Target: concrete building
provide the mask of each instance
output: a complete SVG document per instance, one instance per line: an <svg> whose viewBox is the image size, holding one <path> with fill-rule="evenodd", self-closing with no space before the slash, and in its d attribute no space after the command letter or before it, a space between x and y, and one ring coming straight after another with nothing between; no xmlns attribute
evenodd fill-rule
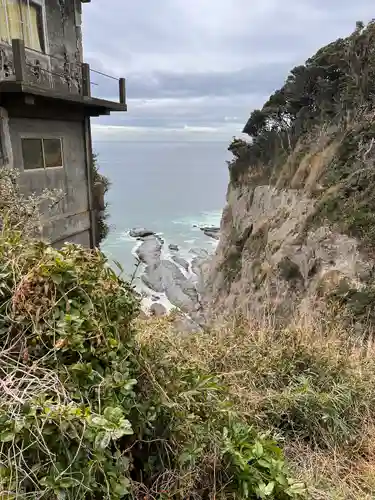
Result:
<svg viewBox="0 0 375 500"><path fill-rule="evenodd" d="M108 115L112 111L126 111L125 79L109 80L115 87L113 100L93 97L91 75L95 74L102 82L108 76L92 70L83 60L81 25L82 4L91 0L0 0L0 166L10 166L21 170L20 180L23 192L38 193L46 189L60 188L64 193L62 200L49 212L45 222L43 237L58 247L66 240L93 247L97 244L96 213L102 208L95 202L100 196L95 196L92 175L92 154L90 116Z"/></svg>

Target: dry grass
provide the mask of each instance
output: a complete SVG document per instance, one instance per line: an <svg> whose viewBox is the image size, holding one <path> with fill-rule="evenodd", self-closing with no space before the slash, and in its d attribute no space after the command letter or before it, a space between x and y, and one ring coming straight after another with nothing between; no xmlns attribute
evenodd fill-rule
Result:
<svg viewBox="0 0 375 500"><path fill-rule="evenodd" d="M228 396L234 404L234 410L261 429L271 429L283 446L295 475L309 486L309 498L327 500L371 499L375 497L375 349L371 342L362 343L341 328L309 321L305 319L294 328L281 331L257 324L227 325L205 333L190 335L177 335L168 319L143 322L138 335L138 341L155 352L155 357L163 357L171 363L178 364L218 375L228 389Z"/></svg>

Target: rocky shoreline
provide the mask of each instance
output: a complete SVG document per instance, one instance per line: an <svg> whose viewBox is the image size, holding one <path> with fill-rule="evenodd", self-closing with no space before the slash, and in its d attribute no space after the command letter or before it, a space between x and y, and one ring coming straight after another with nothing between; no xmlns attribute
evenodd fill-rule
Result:
<svg viewBox="0 0 375 500"><path fill-rule="evenodd" d="M139 243L135 250L135 254L140 264L140 278L142 286L142 307L146 315L159 317L166 315L171 308L175 308L178 312L177 317L178 327L186 331L196 331L204 327L205 321L201 300L207 267L210 260L210 253L202 249L190 249L191 262L181 256L179 247L174 244L168 244L168 258L166 255L165 242L156 232L143 228L135 228L128 232L130 236L136 239ZM200 227L199 229L207 236L219 240L219 227Z"/></svg>

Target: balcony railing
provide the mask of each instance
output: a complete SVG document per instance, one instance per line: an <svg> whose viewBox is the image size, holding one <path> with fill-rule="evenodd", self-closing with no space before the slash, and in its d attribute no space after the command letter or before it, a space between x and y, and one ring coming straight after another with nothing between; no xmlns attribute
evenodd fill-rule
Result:
<svg viewBox="0 0 375 500"><path fill-rule="evenodd" d="M47 54L31 49L25 48L23 40L13 38L11 46L0 46L0 81L13 81L57 93L85 98L99 99L110 102L114 102L126 108L126 86L124 78L116 78L99 71L91 69L89 64L79 62L74 58L70 61L67 56L59 56ZM91 75L97 80L93 82Z"/></svg>

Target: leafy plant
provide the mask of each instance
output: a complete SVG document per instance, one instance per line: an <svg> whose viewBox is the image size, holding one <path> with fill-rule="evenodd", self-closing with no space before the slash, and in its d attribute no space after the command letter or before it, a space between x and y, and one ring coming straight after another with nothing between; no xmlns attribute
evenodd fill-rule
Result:
<svg viewBox="0 0 375 500"><path fill-rule="evenodd" d="M98 246L107 238L110 229L107 221L109 217L108 208L108 204L104 201L105 196L109 190L110 186L110 182L108 178L99 172L98 156L95 154L93 155L92 170L93 178L92 180L94 187L100 187L101 197L104 199L100 201L105 206L95 206L96 212L97 238L96 245ZM97 198L94 202L99 205L99 201Z"/></svg>
<svg viewBox="0 0 375 500"><path fill-rule="evenodd" d="M298 498L299 492L289 488L295 483L289 478L281 451L269 438L262 435L233 411L227 390L213 373L172 364L166 352L151 351L137 340L134 324L139 308L137 296L131 286L117 277L99 250L90 251L71 244L56 250L41 242L24 238L19 232L4 230L0 236L0 366L2 394L0 398L0 490L8 492L8 498L44 497L51 500L110 499L130 498L143 492L156 497L179 498L204 498L213 491L222 491L223 498L260 498L265 495L273 499ZM269 460L270 468L257 459L247 472L241 469L239 456L246 460L254 446L264 449L264 460Z"/></svg>

